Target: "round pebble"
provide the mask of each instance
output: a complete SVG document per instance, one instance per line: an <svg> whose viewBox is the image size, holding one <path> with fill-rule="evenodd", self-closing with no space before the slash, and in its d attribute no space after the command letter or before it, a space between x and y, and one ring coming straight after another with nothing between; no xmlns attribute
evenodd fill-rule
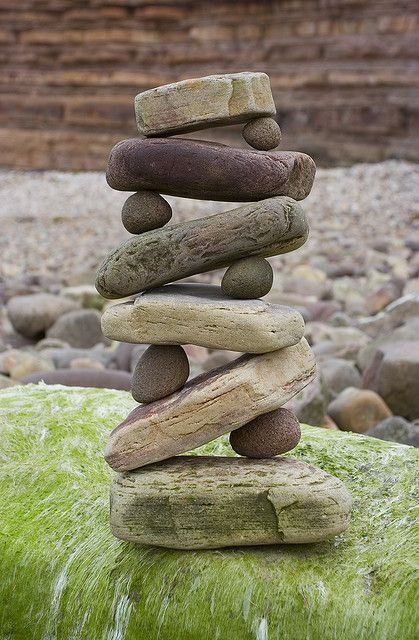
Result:
<svg viewBox="0 0 419 640"><path fill-rule="evenodd" d="M147 404L168 396L183 387L187 380L189 375L189 362L186 353L182 347L177 345L161 346L157 345L151 345L140 358L134 370L132 380L132 387L131 391L134 399L138 402Z"/></svg>
<svg viewBox="0 0 419 640"><path fill-rule="evenodd" d="M168 223L172 216L172 210L170 205L160 194L149 191L139 191L130 196L124 203L121 214L122 222L127 231L133 234L140 234L144 232L163 227L164 225Z"/></svg>
<svg viewBox="0 0 419 640"><path fill-rule="evenodd" d="M222 280L221 287L224 294L230 297L238 299L256 299L266 295L271 289L273 282L273 271L269 262L263 258L259 257L248 257L240 260L232 264L225 273Z"/></svg>
<svg viewBox="0 0 419 640"><path fill-rule="evenodd" d="M291 450L298 444L301 436L301 432L299 423L295 415L287 409L283 407L263 415L259 416L244 426L230 433L230 443L235 452L240 455L252 458L270 458Z"/></svg>
<svg viewBox="0 0 419 640"><path fill-rule="evenodd" d="M267 117L263 117L261 118L253 119L244 126L242 133L243 137L248 144L255 149L267 151L276 148L280 143L282 135L281 130L277 122L273 118Z"/></svg>

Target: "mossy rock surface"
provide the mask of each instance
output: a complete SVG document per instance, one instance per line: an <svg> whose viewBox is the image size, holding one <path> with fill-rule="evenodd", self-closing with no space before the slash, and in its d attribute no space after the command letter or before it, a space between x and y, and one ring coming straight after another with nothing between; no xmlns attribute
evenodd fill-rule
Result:
<svg viewBox="0 0 419 640"><path fill-rule="evenodd" d="M415 557L417 505L418 450L353 434L304 427L301 443L289 455L311 462L344 481L354 497L353 519L346 533L328 543L211 551L174 551L134 546L111 537L108 521L109 485L113 474L101 457L108 433L136 404L127 392L45 386L7 388L0 393L0 640L17 640L249 640L412 640L417 636L418 622L416 602L418 585ZM234 455L225 436L196 452L205 454Z"/></svg>

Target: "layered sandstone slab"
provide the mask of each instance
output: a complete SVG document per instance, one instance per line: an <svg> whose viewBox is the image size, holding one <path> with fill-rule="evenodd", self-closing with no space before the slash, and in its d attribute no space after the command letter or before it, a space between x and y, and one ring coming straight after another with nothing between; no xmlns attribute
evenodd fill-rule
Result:
<svg viewBox="0 0 419 640"><path fill-rule="evenodd" d="M138 131L145 136L157 136L182 133L216 126L242 123L261 116L274 116L276 112L275 104L272 95L269 77L265 73L255 72L241 72L241 73L214 75L186 80L161 86L138 94L135 99L135 111Z"/></svg>
<svg viewBox="0 0 419 640"><path fill-rule="evenodd" d="M125 191L136 191L147 190L165 194L197 199L242 202L256 201L280 195L289 196L297 200L304 199L310 193L315 173L315 164L311 157L303 153L287 151L258 151L250 149L236 149L226 145L205 141L176 138L163 138L149 139L133 138L119 142L112 150L109 158L107 170L107 181L113 189Z"/></svg>
<svg viewBox="0 0 419 640"><path fill-rule="evenodd" d="M307 385L315 376L315 359L306 340L302 339L297 345L262 355L245 355L230 364L215 369L192 380L181 390L163 399L147 405L141 405L132 411L124 421L112 431L105 453L105 459L112 468L123 471L138 468L191 450L241 426L258 416L281 406Z"/></svg>
<svg viewBox="0 0 419 640"><path fill-rule="evenodd" d="M293 345L300 341L304 333L304 320L299 312L288 307L269 303L262 300L240 300L232 299L224 295L219 287L213 285L182 284L169 285L144 293L133 302L128 302L108 307L102 317L102 331L108 338L123 342L164 345L179 344L192 344L215 349L222 349L250 353L265 353Z"/></svg>
<svg viewBox="0 0 419 640"><path fill-rule="evenodd" d="M308 225L302 207L289 197L276 197L203 218L180 223L144 233L127 241L111 253L104 261L98 271L96 282L97 291L106 298L122 298L190 276L226 266L241 258L256 255L267 257L295 250L307 241Z"/></svg>
<svg viewBox="0 0 419 640"><path fill-rule="evenodd" d="M198 549L253 545L314 543L329 539L345 530L349 524L352 498L342 481L318 468L299 460L280 458L268 460L250 460L241 458L181 456L134 471L117 474L114 479L111 494L111 530L116 537L136 543L179 549Z"/></svg>

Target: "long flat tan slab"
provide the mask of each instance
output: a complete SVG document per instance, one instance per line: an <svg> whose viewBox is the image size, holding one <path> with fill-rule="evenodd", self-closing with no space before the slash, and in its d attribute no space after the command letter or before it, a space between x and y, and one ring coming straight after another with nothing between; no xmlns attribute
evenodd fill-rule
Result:
<svg viewBox="0 0 419 640"><path fill-rule="evenodd" d="M262 355L244 355L228 365L215 369L192 380L181 390L161 400L135 408L124 421L112 431L105 453L105 459L114 470L130 470L189 451L241 426L260 415L280 407L309 383L315 376L315 360L308 343L303 339L296 345Z"/></svg>
<svg viewBox="0 0 419 640"><path fill-rule="evenodd" d="M116 249L106 258L98 270L96 286L100 294L106 298L122 298L203 272L224 267L241 258L251 255L266 257L295 250L307 241L308 225L301 205L288 197L276 197L210 216L156 229L131 238Z"/></svg>
<svg viewBox="0 0 419 640"><path fill-rule="evenodd" d="M318 468L298 460L282 458L263 460L251 460L242 458L180 456L138 470L115 475L111 492L111 530L116 537L136 543L179 549L204 549L230 546L313 543L329 539L344 531L349 524L352 501L349 492L340 480Z"/></svg>
<svg viewBox="0 0 419 640"><path fill-rule="evenodd" d="M238 149L219 143L191 139L173 138L161 138L149 139L134 138L120 141L111 151L107 168L107 180L109 185L116 190L129 191L149 190L163 194L206 200L241 202L256 201L280 195L288 196L298 200L304 199L310 192L313 182L316 168L313 159L305 153L289 151L258 151L251 149Z"/></svg>
<svg viewBox="0 0 419 640"><path fill-rule="evenodd" d="M299 312L289 307L269 303L259 299L253 300L242 300L232 299L224 295L219 287L212 285L180 284L166 286L143 293L133 302L128 302L109 307L102 316L102 331L108 338L122 342L165 345L170 344L193 344L209 348L220 349L249 353L264 353L297 344L304 335L304 320Z"/></svg>
<svg viewBox="0 0 419 640"><path fill-rule="evenodd" d="M265 73L257 72L241 72L241 73L214 75L186 80L161 86L138 94L135 99L135 109L138 131L145 136L158 136L179 133L223 125L242 123L254 118L265 116L274 116L276 112L269 79Z"/></svg>

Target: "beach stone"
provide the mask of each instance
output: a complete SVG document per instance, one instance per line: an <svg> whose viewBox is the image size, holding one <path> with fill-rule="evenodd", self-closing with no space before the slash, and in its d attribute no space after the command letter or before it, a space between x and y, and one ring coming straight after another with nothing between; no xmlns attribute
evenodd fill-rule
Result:
<svg viewBox="0 0 419 640"><path fill-rule="evenodd" d="M0 375L0 390L15 386L19 384L19 382L15 380L14 380L8 376L1 374Z"/></svg>
<svg viewBox="0 0 419 640"><path fill-rule="evenodd" d="M419 315L418 317L408 319L406 323L377 337L360 349L357 359L357 364L361 371L366 371L372 363L377 352L380 351L385 351L388 345L391 345L400 342L417 341L419 334Z"/></svg>
<svg viewBox="0 0 419 640"><path fill-rule="evenodd" d="M173 345L163 346L151 345L143 354L138 361L133 373L131 394L136 401L140 403L150 403L170 395L183 387L188 379L189 375L189 364L187 356L181 346Z"/></svg>
<svg viewBox="0 0 419 640"><path fill-rule="evenodd" d="M50 328L59 317L68 312L80 308L76 302L62 296L43 293L36 294L12 297L8 302L6 306L8 317L14 329L20 334L28 338L42 338L47 330Z"/></svg>
<svg viewBox="0 0 419 640"><path fill-rule="evenodd" d="M301 435L300 425L297 418L292 412L285 408L280 408L257 417L242 427L230 433L229 441L231 446L235 452L242 456L253 458L270 458L291 450L298 445Z"/></svg>
<svg viewBox="0 0 419 640"><path fill-rule="evenodd" d="M55 371L34 373L22 378L21 382L24 384L43 382L48 385L62 385L70 387L86 387L114 389L129 391L131 388L131 374L121 371L81 368L83 369L56 369Z"/></svg>
<svg viewBox="0 0 419 640"><path fill-rule="evenodd" d="M234 148L220 143L190 139L174 138L161 138L149 139L134 138L120 141L112 150L108 161L107 174L108 184L114 189L122 191L137 191L146 190L176 196L206 200L241 202L257 201L276 196L288 196L296 200L302 200L309 194L313 183L316 167L311 157L301 152L283 151L266 152Z"/></svg>
<svg viewBox="0 0 419 640"><path fill-rule="evenodd" d="M132 411L124 421L112 431L105 452L105 459L114 470L129 470L159 461L190 450L244 425L261 414L279 408L314 378L315 363L307 342L303 339L299 344L270 353L259 355L244 355L228 365L203 374L188 382L183 389L170 396L147 405L141 405Z"/></svg>
<svg viewBox="0 0 419 640"><path fill-rule="evenodd" d="M226 296L239 299L256 299L264 296L270 291L273 281L273 271L269 262L263 258L256 256L254 257L244 258L232 264L227 270L224 275L221 283L221 287Z"/></svg>
<svg viewBox="0 0 419 640"><path fill-rule="evenodd" d="M101 370L105 369L104 364L99 361L86 357L80 357L76 358L70 362L70 369L92 369Z"/></svg>
<svg viewBox="0 0 419 640"><path fill-rule="evenodd" d="M315 426L320 426L324 423L326 415L326 411L329 401L329 397L323 381L318 371L317 371L314 379L290 400L286 403L285 407L295 414L300 422Z"/></svg>
<svg viewBox="0 0 419 640"><path fill-rule="evenodd" d="M419 425L411 423L400 416L392 416L380 422L372 428L367 431L366 435L384 440L406 445L417 447L419 447Z"/></svg>
<svg viewBox="0 0 419 640"><path fill-rule="evenodd" d="M280 143L282 135L281 134L281 130L275 119L268 117L263 117L252 120L245 125L242 132L242 135L245 141L252 147L258 150L263 150L267 151L276 148Z"/></svg>
<svg viewBox="0 0 419 640"><path fill-rule="evenodd" d="M272 95L269 78L265 73L255 72L242 72L240 73L213 75L171 83L139 93L135 99L135 110L137 126L140 133L146 136L157 136L192 131L216 126L242 123L258 116L273 116L276 112L275 104Z"/></svg>
<svg viewBox="0 0 419 640"><path fill-rule="evenodd" d="M64 340L72 347L79 348L89 348L103 341L104 338L101 329L101 315L98 311L90 309L82 309L67 313L60 317L48 331L47 338L56 338Z"/></svg>
<svg viewBox="0 0 419 640"><path fill-rule="evenodd" d="M359 326L361 330L370 336L375 337L388 332L404 324L411 319L419 318L419 294L409 294L397 299L391 303L382 311L371 317L361 318L359 321Z"/></svg>
<svg viewBox="0 0 419 640"><path fill-rule="evenodd" d="M139 345L122 342L119 342L115 350L111 351L111 359L109 365L110 368L114 368L126 371L132 372L140 356L143 354L147 347L146 345Z"/></svg>
<svg viewBox="0 0 419 640"><path fill-rule="evenodd" d="M225 296L219 287L212 285L188 284L169 285L143 293L133 301L109 306L102 316L102 331L108 338L122 342L163 345L172 344L190 344L213 349L222 349L250 353L263 353L280 349L298 343L304 335L304 322L302 316L296 311L288 307L270 304L262 300L234 300Z"/></svg>
<svg viewBox="0 0 419 640"><path fill-rule="evenodd" d="M149 191L139 191L130 196L125 202L123 206L121 216L123 225L127 231L133 234L138 234L162 227L169 222L172 216L172 209L169 203L159 194Z"/></svg>
<svg viewBox="0 0 419 640"><path fill-rule="evenodd" d="M372 316L381 311L391 303L400 298L403 288L403 283L398 279L394 279L382 285L379 289L367 295L365 302L365 307L368 314Z"/></svg>
<svg viewBox="0 0 419 640"><path fill-rule="evenodd" d="M42 351L42 355L50 359L54 364L57 369L75 367L75 362L79 360L88 360L97 363L101 368L109 365L113 358L113 353L104 349L105 348L97 349L92 348L88 349L67 347L62 348L47 348Z"/></svg>
<svg viewBox="0 0 419 640"><path fill-rule="evenodd" d="M336 397L343 390L348 387L360 388L362 385L362 378L354 363L344 359L338 358L332 358L326 360L321 363L321 374L329 395L332 398Z"/></svg>
<svg viewBox="0 0 419 640"><path fill-rule="evenodd" d="M295 250L307 241L308 227L302 207L290 198L278 197L254 204L250 204L222 213L172 225L131 238L116 249L104 260L97 273L96 288L105 298L121 298L174 281L211 270L226 267L236 260L253 255L266 257Z"/></svg>
<svg viewBox="0 0 419 640"><path fill-rule="evenodd" d="M306 334L310 339L313 344L317 344L328 341L332 342L336 347L347 346L353 346L356 351L368 344L371 340L369 336L359 329L355 327L339 326L338 327L327 325L329 324L318 322L311 322L306 324Z"/></svg>
<svg viewBox="0 0 419 640"><path fill-rule="evenodd" d="M332 316L338 313L342 313L340 309L340 305L334 301L328 300L320 300L318 301L305 303L305 308L307 312L307 318L311 321L331 322L333 324L331 321Z"/></svg>
<svg viewBox="0 0 419 640"><path fill-rule="evenodd" d="M209 371L215 368L223 366L231 362L237 358L237 352L230 351L226 350L216 350L209 354L207 358L202 364L202 371Z"/></svg>
<svg viewBox="0 0 419 640"><path fill-rule="evenodd" d="M410 420L419 419L419 340L413 341L402 341L387 345L377 351L369 368L364 371L364 385L378 393L385 401L393 412Z"/></svg>
<svg viewBox="0 0 419 640"><path fill-rule="evenodd" d="M328 406L327 412L341 430L348 431L353 431L359 433L364 433L384 419L391 416L392 412L381 397L375 392L370 390L348 387L337 396Z"/></svg>
<svg viewBox="0 0 419 640"><path fill-rule="evenodd" d="M51 349L55 349L59 350L67 348L70 348L70 345L66 342L60 339L50 338L43 338L36 344L35 348L37 351L41 351Z"/></svg>
<svg viewBox="0 0 419 640"><path fill-rule="evenodd" d="M53 371L55 369L54 365L50 360L43 356L42 357L38 354L34 354L27 352L20 352L20 356L13 364L10 369L10 377L16 380L20 381L28 375L33 373Z"/></svg>
<svg viewBox="0 0 419 640"><path fill-rule="evenodd" d="M227 457L181 456L148 467L115 476L111 491L111 530L116 537L136 543L179 549L205 549L235 546L320 542L338 534L348 527L353 500L344 484L333 476L304 462L291 459L257 460L235 459Z"/></svg>
<svg viewBox="0 0 419 640"><path fill-rule="evenodd" d="M77 303L81 307L95 309L101 311L104 305L105 300L97 291L94 285L86 284L82 284L69 287L65 287L60 290L60 295L70 299Z"/></svg>
<svg viewBox="0 0 419 640"><path fill-rule="evenodd" d="M27 374L39 371L49 371L54 369L54 366L50 358L42 354L42 356L36 353L14 349L8 349L1 353L0 354L0 373L5 374L16 380L19 380Z"/></svg>

